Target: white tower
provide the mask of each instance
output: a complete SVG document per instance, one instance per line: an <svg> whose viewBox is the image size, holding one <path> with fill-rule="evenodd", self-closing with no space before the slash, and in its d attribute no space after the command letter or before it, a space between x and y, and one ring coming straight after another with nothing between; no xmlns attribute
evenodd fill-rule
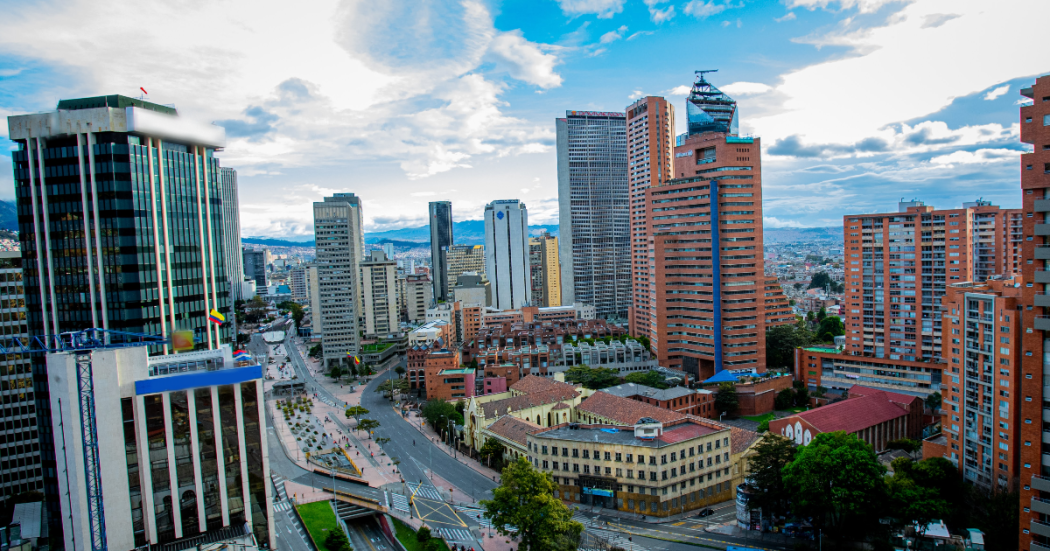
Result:
<svg viewBox="0 0 1050 551"><path fill-rule="evenodd" d="M530 267L529 259L527 210L525 205L518 200L497 200L485 206L485 250L486 272L492 286L492 306L499 310L512 310L531 303Z"/></svg>

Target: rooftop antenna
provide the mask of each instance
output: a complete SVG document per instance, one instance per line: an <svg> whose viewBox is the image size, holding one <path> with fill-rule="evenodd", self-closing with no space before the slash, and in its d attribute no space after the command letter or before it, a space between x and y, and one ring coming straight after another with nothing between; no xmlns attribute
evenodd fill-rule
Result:
<svg viewBox="0 0 1050 551"><path fill-rule="evenodd" d="M719 70L715 69L717 70L699 70L695 71L695 75L699 75L700 79L700 82L706 82L705 78L704 77L705 74L710 73L716 72Z"/></svg>

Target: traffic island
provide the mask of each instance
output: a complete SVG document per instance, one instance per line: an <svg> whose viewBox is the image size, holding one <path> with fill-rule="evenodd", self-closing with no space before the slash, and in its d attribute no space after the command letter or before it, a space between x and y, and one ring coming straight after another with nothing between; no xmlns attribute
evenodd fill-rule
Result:
<svg viewBox="0 0 1050 551"><path fill-rule="evenodd" d="M406 551L449 551L449 548L443 540L432 536L429 540L438 542L434 544L420 542L417 537L417 532L403 522L395 518L392 518L396 537Z"/></svg>
<svg viewBox="0 0 1050 551"><path fill-rule="evenodd" d="M342 551L340 550L329 550L325 545L327 535L333 531L342 531L330 504L327 500L299 505L295 508L304 525L315 548L319 551Z"/></svg>

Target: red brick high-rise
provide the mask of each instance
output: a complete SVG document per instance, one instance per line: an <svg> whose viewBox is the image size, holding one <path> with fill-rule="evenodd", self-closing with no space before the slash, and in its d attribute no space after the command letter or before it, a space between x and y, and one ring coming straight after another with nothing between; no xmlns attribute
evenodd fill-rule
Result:
<svg viewBox="0 0 1050 551"><path fill-rule="evenodd" d="M1034 145L1033 151L1021 155L1021 179L1024 239L1022 248L1021 267L1024 284L1021 302L1024 309L1020 386L1012 391L1021 393L1020 415L1014 417L1020 432L1021 550L1050 550L1050 447L1046 438L1050 408L1044 385L1050 383L1046 373L1050 365L1044 356L1050 349L1046 341L1050 336L1050 297L1047 293L1047 285L1050 281L1050 179L1050 75L1038 78L1033 86L1021 90L1021 94L1034 102L1020 108L1021 142Z"/></svg>

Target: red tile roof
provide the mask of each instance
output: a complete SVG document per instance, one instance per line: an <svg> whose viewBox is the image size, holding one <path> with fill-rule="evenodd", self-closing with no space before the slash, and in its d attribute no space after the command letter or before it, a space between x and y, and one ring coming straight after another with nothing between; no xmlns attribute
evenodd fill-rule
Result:
<svg viewBox="0 0 1050 551"><path fill-rule="evenodd" d="M638 401L603 392L596 392L578 405L576 409L615 421L624 425L633 426L642 418L652 418L662 423L668 423L687 418L682 414Z"/></svg>
<svg viewBox="0 0 1050 551"><path fill-rule="evenodd" d="M874 390L861 397L852 398L790 416L786 419L797 417L805 420L819 431L824 433L838 431L853 433L872 426L904 416L908 416L908 410L894 403L884 391Z"/></svg>
<svg viewBox="0 0 1050 551"><path fill-rule="evenodd" d="M918 396L910 395L888 391L881 389L860 385L853 385L848 391L850 397L857 397L869 395L880 392L886 395L891 402L902 404L907 407L912 404L914 400L923 400Z"/></svg>
<svg viewBox="0 0 1050 551"><path fill-rule="evenodd" d="M511 386L510 390L526 394L535 392L548 391L554 389L560 389L566 391L575 390L575 386L570 384L535 375L528 375Z"/></svg>
<svg viewBox="0 0 1050 551"><path fill-rule="evenodd" d="M484 429L519 444L526 447L526 439L527 435L543 428L533 423L516 418L510 415L505 415Z"/></svg>
<svg viewBox="0 0 1050 551"><path fill-rule="evenodd" d="M667 429L657 440L669 444L675 443L711 434L717 431L716 429L702 424L696 423L695 421L675 425Z"/></svg>
<svg viewBox="0 0 1050 551"><path fill-rule="evenodd" d="M556 402L569 401L579 396L579 393L572 389L553 388L545 391L534 392L529 394L511 397L481 404L485 419L497 418L508 413L540 405Z"/></svg>

